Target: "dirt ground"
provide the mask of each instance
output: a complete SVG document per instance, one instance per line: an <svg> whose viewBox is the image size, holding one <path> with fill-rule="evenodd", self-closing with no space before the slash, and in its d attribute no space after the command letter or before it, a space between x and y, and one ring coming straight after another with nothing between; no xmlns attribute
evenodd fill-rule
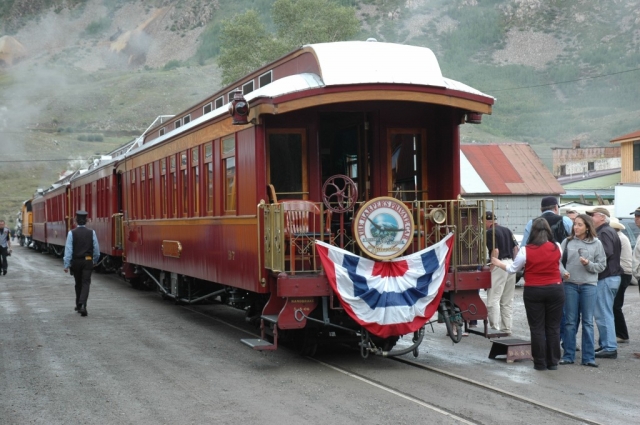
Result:
<svg viewBox="0 0 640 425"><path fill-rule="evenodd" d="M256 352L239 341L257 333L244 319L243 312L219 305L176 306L152 291L135 290L114 275L94 274L88 306L89 317L83 318L73 311L73 280L62 272L62 260L17 246L9 260L9 274L0 277L0 424L183 424L204 423L227 424L280 424L288 422L311 424L370 424L461 423L446 412L476 424L574 424L583 422L437 374L429 373L378 356L363 360L357 351L332 349L320 351L314 359L300 356L295 351L281 345L276 352ZM598 360L599 369L576 365L562 366L556 371L535 371L530 360L508 363L503 359L488 359L491 341L473 334L455 345L446 335L444 325L436 324L428 330L417 358L406 354L407 359L535 401L599 424L636 424L640 403L637 397L640 363L631 353L640 350L640 333L635 327L640 315L640 296L637 285L629 288L624 309L630 329L631 343L620 346L618 360ZM522 289L516 289L513 338L529 339L522 297ZM399 341L398 348L412 344L410 335ZM328 364L349 371L339 373Z"/></svg>

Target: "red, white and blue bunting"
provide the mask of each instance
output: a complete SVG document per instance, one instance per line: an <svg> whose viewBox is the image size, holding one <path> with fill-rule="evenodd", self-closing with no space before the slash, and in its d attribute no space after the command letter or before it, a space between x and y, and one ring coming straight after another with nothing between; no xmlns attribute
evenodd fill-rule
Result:
<svg viewBox="0 0 640 425"><path fill-rule="evenodd" d="M403 335L417 331L430 319L437 310L444 288L443 282L449 266L454 238L452 232L439 242L417 253L387 261L379 262L364 258L317 240L316 247L329 281L348 314L358 323L374 335L385 338L391 336Z"/></svg>

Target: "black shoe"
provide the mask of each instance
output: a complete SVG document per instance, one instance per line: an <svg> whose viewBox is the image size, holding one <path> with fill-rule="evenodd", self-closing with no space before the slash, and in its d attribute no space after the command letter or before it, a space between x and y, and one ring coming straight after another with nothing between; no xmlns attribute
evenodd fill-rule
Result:
<svg viewBox="0 0 640 425"><path fill-rule="evenodd" d="M6 275L7 274L7 270L5 269L2 270L2 275Z"/></svg>
<svg viewBox="0 0 640 425"><path fill-rule="evenodd" d="M584 363L581 365L586 366L597 368L599 366L596 363L592 362L587 362L589 363Z"/></svg>
<svg viewBox="0 0 640 425"><path fill-rule="evenodd" d="M74 306L74 311L79 312L80 310L80 305L78 304L76 304L75 308Z"/></svg>
<svg viewBox="0 0 640 425"><path fill-rule="evenodd" d="M617 359L617 350L613 350L615 351L602 351L596 352L595 356L596 358L600 358Z"/></svg>
<svg viewBox="0 0 640 425"><path fill-rule="evenodd" d="M84 317L88 315L88 313L86 309L86 304L82 304L79 311L81 315L82 316Z"/></svg>
<svg viewBox="0 0 640 425"><path fill-rule="evenodd" d="M603 348L601 347L599 347L595 349L596 354L597 353L603 350Z"/></svg>
<svg viewBox="0 0 640 425"><path fill-rule="evenodd" d="M566 360L562 360L557 364L561 365L565 365L574 364L574 362L572 361Z"/></svg>
<svg viewBox="0 0 640 425"><path fill-rule="evenodd" d="M557 365L551 365L546 368L549 370L556 370L558 369Z"/></svg>

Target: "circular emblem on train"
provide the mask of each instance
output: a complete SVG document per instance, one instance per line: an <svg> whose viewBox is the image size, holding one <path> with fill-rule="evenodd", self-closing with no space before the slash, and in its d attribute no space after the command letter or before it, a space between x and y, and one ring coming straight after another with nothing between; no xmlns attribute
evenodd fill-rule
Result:
<svg viewBox="0 0 640 425"><path fill-rule="evenodd" d="M403 253L409 246L412 241L414 232L414 224L411 212L403 202L391 197L379 197L369 201L360 208L356 214L353 226L353 231L360 249L373 258L383 260L395 258Z"/></svg>

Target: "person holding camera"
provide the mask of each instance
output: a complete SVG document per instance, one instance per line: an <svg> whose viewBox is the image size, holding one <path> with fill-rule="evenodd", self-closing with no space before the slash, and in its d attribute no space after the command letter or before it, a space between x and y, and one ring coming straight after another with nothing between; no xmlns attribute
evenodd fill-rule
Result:
<svg viewBox="0 0 640 425"><path fill-rule="evenodd" d="M4 220L0 220L0 250L1 264L0 275L6 275L8 266L7 258L12 252L11 246L11 242L10 231L6 225Z"/></svg>

